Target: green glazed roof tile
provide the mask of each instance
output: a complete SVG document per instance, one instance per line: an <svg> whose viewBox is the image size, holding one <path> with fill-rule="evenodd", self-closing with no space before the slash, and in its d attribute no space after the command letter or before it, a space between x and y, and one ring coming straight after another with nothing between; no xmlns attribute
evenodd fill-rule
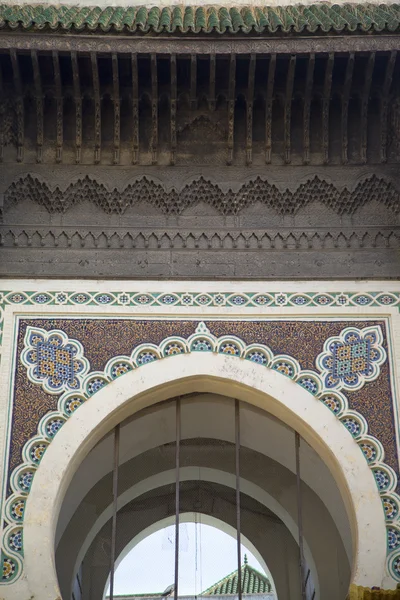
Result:
<svg viewBox="0 0 400 600"><path fill-rule="evenodd" d="M214 32L225 33L259 33L346 32L379 32L383 31L398 32L400 28L400 4L334 4L320 2L309 5L269 6L218 7L210 5L200 6L187 6L177 5L169 7L121 7L78 6L27 4L0 4L0 28L35 30L51 29L74 30L128 31L135 32L171 33L180 32L210 33Z"/></svg>
<svg viewBox="0 0 400 600"><path fill-rule="evenodd" d="M121 20L119 25L119 29L123 29L125 26L129 28L131 25L135 20L136 12L137 12L136 8L132 7L130 7L123 13L123 17Z"/></svg>
<svg viewBox="0 0 400 600"><path fill-rule="evenodd" d="M232 31L233 27L231 16L227 8L221 8L219 12L219 28L222 32L228 29L228 30Z"/></svg>
<svg viewBox="0 0 400 600"><path fill-rule="evenodd" d="M209 14L208 15L207 27L203 30L201 31L205 31L210 32L214 30L220 30L220 23L218 13L215 7L211 7L208 11L204 11Z"/></svg>
<svg viewBox="0 0 400 600"><path fill-rule="evenodd" d="M207 16L205 11L203 7L198 7L195 11L195 24L194 31L199 32L197 31L201 31L206 28L207 24Z"/></svg>
<svg viewBox="0 0 400 600"><path fill-rule="evenodd" d="M147 22L147 9L144 7L140 7L137 12L136 15L135 22L134 20L131 25L131 29L133 32L137 28L141 29L142 31L145 29Z"/></svg>
<svg viewBox="0 0 400 600"><path fill-rule="evenodd" d="M81 29L85 27L88 19L90 19L90 14L91 16L92 10L87 6L86 9L78 12L66 11L66 12L64 17L67 23L69 19L69 27L71 27L73 23L77 29Z"/></svg>
<svg viewBox="0 0 400 600"><path fill-rule="evenodd" d="M189 7L185 7L185 10L183 22L183 31L187 31L192 30L195 28L195 11L194 13L193 7L187 6Z"/></svg>
<svg viewBox="0 0 400 600"><path fill-rule="evenodd" d="M232 21L232 26L230 29L230 31L236 32L240 30L245 30L246 28L239 9L235 8L231 8L230 13ZM244 13L251 9L244 9Z"/></svg>
<svg viewBox="0 0 400 600"><path fill-rule="evenodd" d="M269 7L267 7L267 11L269 23L267 30L272 31L270 32L275 32L280 28L284 29L283 28L284 25L277 10L275 10Z"/></svg>
<svg viewBox="0 0 400 600"><path fill-rule="evenodd" d="M258 23L256 31L259 32L263 31L263 30L268 24L268 20L264 13L262 8L260 7L255 7L254 12L255 10L255 15L257 23Z"/></svg>
<svg viewBox="0 0 400 600"><path fill-rule="evenodd" d="M382 23L381 27L382 31L385 28L392 32L397 29L396 25L400 20L400 7L399 3L394 5L382 6L380 8L379 14L382 20L381 23Z"/></svg>
<svg viewBox="0 0 400 600"><path fill-rule="evenodd" d="M241 569L241 585L243 594L267 593L271 591L271 585L267 577L259 572L248 564L246 556L245 557L245 562ZM230 594L236 594L238 591L238 574L236 570L210 587L201 594L203 596L208 596Z"/></svg>
<svg viewBox="0 0 400 600"><path fill-rule="evenodd" d="M256 15L255 11L254 13L250 10L248 10L244 12L243 16L243 20L247 29L247 30L256 29L257 27L257 22L255 17Z"/></svg>

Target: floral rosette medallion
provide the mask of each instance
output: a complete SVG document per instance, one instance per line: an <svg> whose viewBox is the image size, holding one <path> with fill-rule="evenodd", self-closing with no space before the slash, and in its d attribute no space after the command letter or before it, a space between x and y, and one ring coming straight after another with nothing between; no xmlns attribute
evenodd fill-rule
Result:
<svg viewBox="0 0 400 600"><path fill-rule="evenodd" d="M381 365L386 361L386 352L382 345L383 340L381 328L377 325L360 330L354 327L346 328L338 336L329 338L324 345L324 351L316 358L316 363L321 372L326 389L339 389L356 390L362 388L365 383L375 380L379 375Z"/></svg>
<svg viewBox="0 0 400 600"><path fill-rule="evenodd" d="M27 368L29 380L37 384L41 384L44 390L51 394L59 394L66 391L79 390L83 378L90 368L89 362L84 356L84 350L80 342L70 339L63 331L55 330L48 332L43 329L28 327L24 340L25 346L20 359Z"/></svg>

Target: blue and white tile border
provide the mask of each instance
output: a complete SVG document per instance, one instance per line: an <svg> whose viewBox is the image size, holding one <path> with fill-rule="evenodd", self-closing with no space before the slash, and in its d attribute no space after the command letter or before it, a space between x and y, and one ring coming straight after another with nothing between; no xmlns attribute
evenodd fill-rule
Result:
<svg viewBox="0 0 400 600"><path fill-rule="evenodd" d="M80 284L78 291L65 291L51 291L46 290L34 291L0 291L0 358L3 332L4 310L6 306L23 307L29 306L44 307L94 307L158 309L183 308L197 308L214 309L223 308L229 311L235 309L262 309L293 308L297 309L324 308L342 309L355 308L400 308L400 291L325 291L302 292L296 291L256 291L252 292L222 291L157 291L92 291L83 289ZM221 290L225 289L221 283Z"/></svg>
<svg viewBox="0 0 400 600"><path fill-rule="evenodd" d="M3 583L11 583L21 575L23 568L23 512L32 481L44 453L54 437L69 417L85 402L111 382L126 373L152 362L180 354L203 352L227 354L272 369L293 380L330 409L348 430L363 453L374 476L381 498L387 526L387 567L391 576L400 582L400 498L396 493L397 475L384 461L384 451L380 442L368 434L368 424L360 414L349 409L347 399L342 391L329 389L325 384L325 377L314 371L302 370L297 360L287 355L274 355L270 348L262 344L246 344L237 336L224 336L217 339L201 321L194 333L187 339L175 336L167 338L158 346L144 343L134 349L130 356L117 356L110 360L102 372L85 372L79 382L79 389L62 393L58 399L58 410L46 414L40 421L36 435L28 441L23 450L23 463L14 470L10 480L12 493L5 503L2 516L7 523L2 539L2 549ZM361 339L365 335L374 334L378 348L382 353L371 380L379 376L379 366L387 358L380 346L381 332L379 327L369 327L363 330L352 328ZM27 351L33 335L50 336L66 336L61 332L28 328L25 341ZM31 372L31 363L23 360L32 383L46 386L46 382L40 381ZM337 338L331 338L327 342L327 347ZM77 340L68 340L69 344L75 345ZM366 384L366 379L359 387Z"/></svg>
<svg viewBox="0 0 400 600"><path fill-rule="evenodd" d="M137 306L172 306L183 307L187 306L238 307L280 307L284 306L303 307L312 306L325 307L332 306L337 307L400 306L400 292L302 292L283 292L279 291L257 292L243 292L223 291L223 283L220 291L196 292L176 291L172 292L164 291L153 292L109 291L78 291L74 292L64 291L16 292L2 292L2 302L6 304L14 304L23 305L28 304L41 305L110 306L115 305L132 307Z"/></svg>

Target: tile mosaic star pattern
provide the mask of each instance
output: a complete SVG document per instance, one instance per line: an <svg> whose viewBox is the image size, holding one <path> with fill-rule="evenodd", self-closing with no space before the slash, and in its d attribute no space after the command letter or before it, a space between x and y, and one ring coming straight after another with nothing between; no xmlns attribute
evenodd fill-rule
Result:
<svg viewBox="0 0 400 600"><path fill-rule="evenodd" d="M83 355L83 348L79 341L69 339L64 332L55 330L48 332L42 329L28 328L25 338L25 348L21 356L22 363L27 367L28 375L32 382L41 384L46 392L53 394L79 389L82 379L89 369L89 362Z"/></svg>
<svg viewBox="0 0 400 600"><path fill-rule="evenodd" d="M117 356L109 360L103 371L95 371L88 373L89 363L83 355L83 347L60 330L49 331L28 326L24 340L26 346L21 356L32 382L59 394L57 410L45 414L40 421L36 435L26 443L23 452L24 462L13 471L11 478L12 495L7 500L4 518L8 524L3 533L3 547L6 551L3 562L3 582L14 580L22 571L23 565L19 566L23 547L23 519L25 503L36 471L49 444L67 419L84 403L106 385L131 370L144 367L148 363L191 352L208 352L225 354L235 358L252 361L262 368L268 367L290 378L329 408L348 430L363 453L374 475L388 526L388 567L392 575L400 582L400 557L394 552L396 534L400 534L400 497L396 494L397 476L393 469L384 462L384 451L381 443L368 433L368 422L358 413L348 408L347 398L338 388L353 384L358 388L379 375L379 367L387 357L382 345L382 331L378 325L361 329L346 328L337 336L331 337L325 342L324 351L317 359L322 367L322 377L314 371L303 369L295 358L284 354L276 354L267 346L261 343L247 343L235 335L223 335L219 337L212 334L205 323L199 323L195 331L186 338L178 336L169 336L159 344L145 343L135 347L130 356ZM73 348L73 359L63 353L57 358L53 348L60 350ZM37 349L40 344L46 345L47 353L40 355L45 367L39 362ZM81 361L78 366L71 366L71 360ZM47 364L50 360L52 364L49 375ZM76 380L78 388L69 385ZM337 382L335 390L330 378ZM358 378L355 385L351 377ZM63 360L69 363L65 369Z"/></svg>
<svg viewBox="0 0 400 600"><path fill-rule="evenodd" d="M378 325L360 330L354 327L344 329L339 336L328 339L324 345L324 351L318 356L316 363L321 372L327 389L339 389L356 390L362 388L364 384L377 378L380 371L380 366L386 361L386 353L382 345L382 330Z"/></svg>

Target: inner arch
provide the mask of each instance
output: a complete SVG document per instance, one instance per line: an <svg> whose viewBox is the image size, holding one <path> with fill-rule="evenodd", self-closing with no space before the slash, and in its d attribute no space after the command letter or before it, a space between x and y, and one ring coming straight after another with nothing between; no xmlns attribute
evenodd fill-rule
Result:
<svg viewBox="0 0 400 600"><path fill-rule="evenodd" d="M116 585L118 589L118 568L122 566L124 562L128 562L128 567L130 567L130 558L133 548L139 550L143 541L165 529L174 526L175 521L174 516L169 516L159 521L153 525L148 527L130 541L119 555L115 565L116 575ZM237 536L236 529L224 521L203 513L191 512L185 512L180 514L180 525L196 524L196 526L202 528L206 527L218 530L226 536L230 536L236 547L236 540ZM261 568L260 572L264 573L270 582L273 591L275 590L275 586L272 575L262 555L250 540L242 534L241 536L242 550L242 557L248 554L253 556ZM235 565L234 567L221 573L223 577L235 569ZM109 588L109 577L108 577L104 595L107 596ZM209 586L204 583L199 590L200 593ZM152 558L152 566L157 567ZM147 591L143 589L138 593L143 593ZM219 577L214 580L216 581L223 578Z"/></svg>

